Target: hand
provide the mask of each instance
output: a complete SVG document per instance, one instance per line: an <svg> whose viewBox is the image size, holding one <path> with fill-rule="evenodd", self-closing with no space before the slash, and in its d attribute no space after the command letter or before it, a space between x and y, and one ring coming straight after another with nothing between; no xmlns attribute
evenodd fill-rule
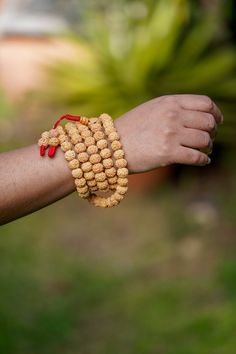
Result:
<svg viewBox="0 0 236 354"><path fill-rule="evenodd" d="M170 96L163 96L147 102L131 110L115 121L115 126L120 134L127 160L130 173L138 173L148 171L159 167L177 163L203 166L210 163L208 155L211 151L218 124L223 124L223 116L216 104L208 96L190 95L172 95Z"/></svg>

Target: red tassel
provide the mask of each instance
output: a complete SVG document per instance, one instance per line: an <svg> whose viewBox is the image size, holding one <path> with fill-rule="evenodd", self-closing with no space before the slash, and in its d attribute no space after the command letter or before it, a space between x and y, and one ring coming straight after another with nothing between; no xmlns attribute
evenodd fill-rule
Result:
<svg viewBox="0 0 236 354"><path fill-rule="evenodd" d="M41 145L40 148L40 156L43 156L41 157L45 156L45 152L46 148L44 145Z"/></svg>
<svg viewBox="0 0 236 354"><path fill-rule="evenodd" d="M58 147L54 146L50 146L49 150L48 151L48 156L51 158L53 158L56 152L56 148Z"/></svg>
<svg viewBox="0 0 236 354"><path fill-rule="evenodd" d="M53 125L53 129L55 129L60 123L63 119L72 120L72 121L76 121L80 122L81 118L80 116L74 116L69 114L65 114L57 120L55 124ZM48 155L51 159L52 158L55 156L56 150L58 146L50 146L48 151ZM41 147L40 145L40 156L45 156L46 146L42 145Z"/></svg>

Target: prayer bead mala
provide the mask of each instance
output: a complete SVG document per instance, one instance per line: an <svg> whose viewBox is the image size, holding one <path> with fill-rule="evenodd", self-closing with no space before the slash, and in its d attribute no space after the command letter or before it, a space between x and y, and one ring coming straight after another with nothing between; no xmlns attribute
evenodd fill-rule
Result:
<svg viewBox="0 0 236 354"><path fill-rule="evenodd" d="M60 146L66 160L74 178L76 189L80 197L86 199L92 204L99 207L110 207L118 205L128 191L128 172L127 163L118 132L117 132L112 119L109 115L104 113L98 118L90 118L68 115L64 115L56 122L51 130L43 132L38 142L40 149L40 154L43 158L48 147L48 156L51 158L55 157L56 149ZM63 127L58 124L64 119L71 120ZM112 194L105 197L101 195L110 191ZM100 196L94 193L100 191Z"/></svg>

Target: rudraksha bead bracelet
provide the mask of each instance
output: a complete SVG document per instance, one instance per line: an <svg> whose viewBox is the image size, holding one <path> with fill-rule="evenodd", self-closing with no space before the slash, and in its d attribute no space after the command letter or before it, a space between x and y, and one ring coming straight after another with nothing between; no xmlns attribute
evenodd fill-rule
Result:
<svg viewBox="0 0 236 354"><path fill-rule="evenodd" d="M118 132L116 130L112 119L108 114L103 114L98 118L90 118L68 115L64 115L56 122L51 130L42 133L38 143L40 147L40 156L45 156L46 149L48 148L48 157L53 158L59 145L64 153L65 158L71 171L75 181L76 189L80 197L85 198L93 205L101 207L111 207L119 204L124 197L128 190L128 172L127 163ZM64 128L59 124L64 119L72 121L67 123ZM103 194L108 192L113 193L108 196ZM94 194L100 192L101 195Z"/></svg>

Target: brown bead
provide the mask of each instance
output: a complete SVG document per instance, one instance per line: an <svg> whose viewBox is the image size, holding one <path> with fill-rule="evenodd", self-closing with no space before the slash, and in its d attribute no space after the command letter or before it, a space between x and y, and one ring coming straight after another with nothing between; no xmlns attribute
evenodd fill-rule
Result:
<svg viewBox="0 0 236 354"><path fill-rule="evenodd" d="M113 125L113 119L106 113L102 113L104 114L101 114L99 118L100 118L103 123L103 124L108 123L112 123Z"/></svg>
<svg viewBox="0 0 236 354"><path fill-rule="evenodd" d="M88 137L92 137L92 132L88 129L84 129L81 133L81 137L84 139L86 139Z"/></svg>
<svg viewBox="0 0 236 354"><path fill-rule="evenodd" d="M75 179L75 183L77 187L84 187L86 185L86 181L85 178L81 178L79 179Z"/></svg>
<svg viewBox="0 0 236 354"><path fill-rule="evenodd" d="M69 161L68 166L71 170L79 168L80 164L78 160L76 159L72 159L74 160Z"/></svg>
<svg viewBox="0 0 236 354"><path fill-rule="evenodd" d="M61 146L62 151L66 152L67 151L71 149L72 148L72 144L68 141L66 141L62 143Z"/></svg>
<svg viewBox="0 0 236 354"><path fill-rule="evenodd" d="M111 132L108 136L109 141L112 142L116 140L119 140L120 138L117 132Z"/></svg>
<svg viewBox="0 0 236 354"><path fill-rule="evenodd" d="M84 162L88 161L89 157L89 155L85 152L80 152L82 153L78 154L78 158L79 162L83 163Z"/></svg>
<svg viewBox="0 0 236 354"><path fill-rule="evenodd" d="M99 140L97 143L97 147L102 150L102 149L107 148L108 144L107 140L103 139Z"/></svg>
<svg viewBox="0 0 236 354"><path fill-rule="evenodd" d="M126 177L121 178L123 177L121 177L117 179L117 184L121 186L127 186L128 184L128 178Z"/></svg>
<svg viewBox="0 0 236 354"><path fill-rule="evenodd" d="M105 126L112 125L113 127L114 123L112 117L107 114L103 115L105 114L102 115L99 117L104 127Z"/></svg>
<svg viewBox="0 0 236 354"><path fill-rule="evenodd" d="M90 192L94 192L98 191L98 188L96 184L95 186L93 186L89 188L90 190Z"/></svg>
<svg viewBox="0 0 236 354"><path fill-rule="evenodd" d="M114 206L113 203L113 201L109 198L108 197L106 203L108 208L110 208Z"/></svg>
<svg viewBox="0 0 236 354"><path fill-rule="evenodd" d="M50 135L48 131L46 131L42 133L41 136L44 140L45 137L45 139L49 139Z"/></svg>
<svg viewBox="0 0 236 354"><path fill-rule="evenodd" d="M67 122L65 125L65 130L68 132L75 127L74 123L70 122Z"/></svg>
<svg viewBox="0 0 236 354"><path fill-rule="evenodd" d="M85 138L84 142L87 147L93 145L95 145L95 141L94 137L90 136L86 138Z"/></svg>
<svg viewBox="0 0 236 354"><path fill-rule="evenodd" d="M116 133L116 130L112 124L111 126L109 126L105 128L106 134L107 135L109 136L110 134L115 133Z"/></svg>
<svg viewBox="0 0 236 354"><path fill-rule="evenodd" d="M82 131L88 130L87 126L84 125L79 122L76 122L76 126L79 132L82 133Z"/></svg>
<svg viewBox="0 0 236 354"><path fill-rule="evenodd" d="M98 154L92 154L89 159L89 161L93 164L99 163L101 160L101 156Z"/></svg>
<svg viewBox="0 0 236 354"><path fill-rule="evenodd" d="M100 151L100 155L103 159L107 159L107 158L111 157L111 151L107 148L104 149Z"/></svg>
<svg viewBox="0 0 236 354"><path fill-rule="evenodd" d="M73 160L76 156L75 152L73 150L69 150L67 151L66 151L64 155L66 160L69 161Z"/></svg>
<svg viewBox="0 0 236 354"><path fill-rule="evenodd" d="M89 128L92 124L96 124L94 123L99 122L99 118L97 117L90 117L89 120Z"/></svg>
<svg viewBox="0 0 236 354"><path fill-rule="evenodd" d="M117 176L112 177L108 178L108 181L110 185L113 185L117 183Z"/></svg>
<svg viewBox="0 0 236 354"><path fill-rule="evenodd" d="M119 149L119 150L114 151L113 155L116 160L123 158L124 156L125 155L123 150Z"/></svg>
<svg viewBox="0 0 236 354"><path fill-rule="evenodd" d="M95 176L95 180L98 182L103 182L106 178L106 174L103 172L99 172L101 173L96 173Z"/></svg>
<svg viewBox="0 0 236 354"><path fill-rule="evenodd" d="M100 191L105 191L109 190L109 185L107 180L103 180L105 181L99 181L97 182L97 186Z"/></svg>
<svg viewBox="0 0 236 354"><path fill-rule="evenodd" d="M124 199L124 194L120 194L117 192L116 192L113 194L114 198L115 199L120 202L120 201Z"/></svg>
<svg viewBox="0 0 236 354"><path fill-rule="evenodd" d="M122 158L123 159L119 159L115 161L115 166L118 168L122 168L127 166L127 161L126 160Z"/></svg>
<svg viewBox="0 0 236 354"><path fill-rule="evenodd" d="M88 186L91 187L95 187L97 183L95 179L91 179L93 180L88 180L87 183Z"/></svg>
<svg viewBox="0 0 236 354"><path fill-rule="evenodd" d="M87 153L91 154L89 155L96 154L98 151L98 147L95 145L90 145L92 146L88 146L87 151Z"/></svg>
<svg viewBox="0 0 236 354"><path fill-rule="evenodd" d="M105 136L103 132L102 131L98 131L96 132L95 132L93 136L96 141L98 141L104 139Z"/></svg>
<svg viewBox="0 0 236 354"><path fill-rule="evenodd" d="M117 171L118 178L119 177L127 177L128 175L128 169L126 168L119 168Z"/></svg>
<svg viewBox="0 0 236 354"><path fill-rule="evenodd" d="M122 144L120 143L121 142L116 140L112 142L111 145L112 150L115 151L120 150L122 148Z"/></svg>
<svg viewBox="0 0 236 354"><path fill-rule="evenodd" d="M78 154L86 151L86 145L84 143L80 142L81 143L77 143L74 148L75 148L75 150Z"/></svg>
<svg viewBox="0 0 236 354"><path fill-rule="evenodd" d="M58 146L59 144L59 139L56 137L53 137L49 138L48 144L51 146Z"/></svg>
<svg viewBox="0 0 236 354"><path fill-rule="evenodd" d="M58 137L58 139L60 143L61 144L66 141L68 141L68 137L64 134L60 134Z"/></svg>
<svg viewBox="0 0 236 354"><path fill-rule="evenodd" d="M105 172L106 176L110 178L110 177L114 177L116 174L116 169L113 167L109 169L106 169Z"/></svg>
<svg viewBox="0 0 236 354"><path fill-rule="evenodd" d="M89 172L85 172L84 174L84 178L88 181L94 179L95 176L93 172L91 171Z"/></svg>
<svg viewBox="0 0 236 354"><path fill-rule="evenodd" d="M48 145L48 143L49 139L47 138L40 138L38 141L38 145L41 146L43 145L47 147Z"/></svg>
<svg viewBox="0 0 236 354"><path fill-rule="evenodd" d="M77 191L82 194L87 193L89 190L87 185L86 185L82 187L77 187Z"/></svg>
<svg viewBox="0 0 236 354"><path fill-rule="evenodd" d="M105 208L107 207L107 199L102 197L99 197L97 202L96 202L95 206L97 206Z"/></svg>
<svg viewBox="0 0 236 354"><path fill-rule="evenodd" d="M92 166L91 162L87 161L88 162L82 163L81 168L83 171L84 172L88 172L92 170Z"/></svg>
<svg viewBox="0 0 236 354"><path fill-rule="evenodd" d="M59 136L58 135L58 133L56 129L51 129L49 132L49 137L52 138Z"/></svg>
<svg viewBox="0 0 236 354"><path fill-rule="evenodd" d="M56 130L58 133L58 135L65 134L65 132L62 126L58 125L56 128Z"/></svg>
<svg viewBox="0 0 236 354"><path fill-rule="evenodd" d="M71 136L71 142L75 145L78 143L82 142L82 139L80 135L76 132L77 133L73 133Z"/></svg>
<svg viewBox="0 0 236 354"><path fill-rule="evenodd" d="M127 186L122 186L118 185L116 190L118 193L123 195L127 192L128 188Z"/></svg>
<svg viewBox="0 0 236 354"><path fill-rule="evenodd" d="M90 197L90 192L88 191L84 193L80 193L78 192L79 195L81 197L79 198L88 199L89 195Z"/></svg>
<svg viewBox="0 0 236 354"><path fill-rule="evenodd" d="M99 173L103 171L103 169L104 169L102 164L100 163L96 163L98 164L94 164L92 167L94 173Z"/></svg>
<svg viewBox="0 0 236 354"><path fill-rule="evenodd" d="M94 123L90 125L90 128L93 133L95 133L102 130L102 125L99 123Z"/></svg>
<svg viewBox="0 0 236 354"><path fill-rule="evenodd" d="M90 191L88 191L84 193L79 193L78 191L78 193L81 198L86 199L90 196Z"/></svg>
<svg viewBox="0 0 236 354"><path fill-rule="evenodd" d="M68 132L68 134L71 138L74 134L78 134L78 129L77 131L76 127L71 128Z"/></svg>
<svg viewBox="0 0 236 354"><path fill-rule="evenodd" d="M103 166L108 169L112 167L113 167L113 162L112 158L107 158L109 159L104 159L103 162Z"/></svg>
<svg viewBox="0 0 236 354"><path fill-rule="evenodd" d="M109 203L111 203L111 206L115 206L119 204L119 201L115 198L114 194L110 196L112 197L109 198Z"/></svg>
<svg viewBox="0 0 236 354"><path fill-rule="evenodd" d="M75 168L77 169L73 169L72 172L72 176L75 178L81 178L83 175L83 171L79 168Z"/></svg>

